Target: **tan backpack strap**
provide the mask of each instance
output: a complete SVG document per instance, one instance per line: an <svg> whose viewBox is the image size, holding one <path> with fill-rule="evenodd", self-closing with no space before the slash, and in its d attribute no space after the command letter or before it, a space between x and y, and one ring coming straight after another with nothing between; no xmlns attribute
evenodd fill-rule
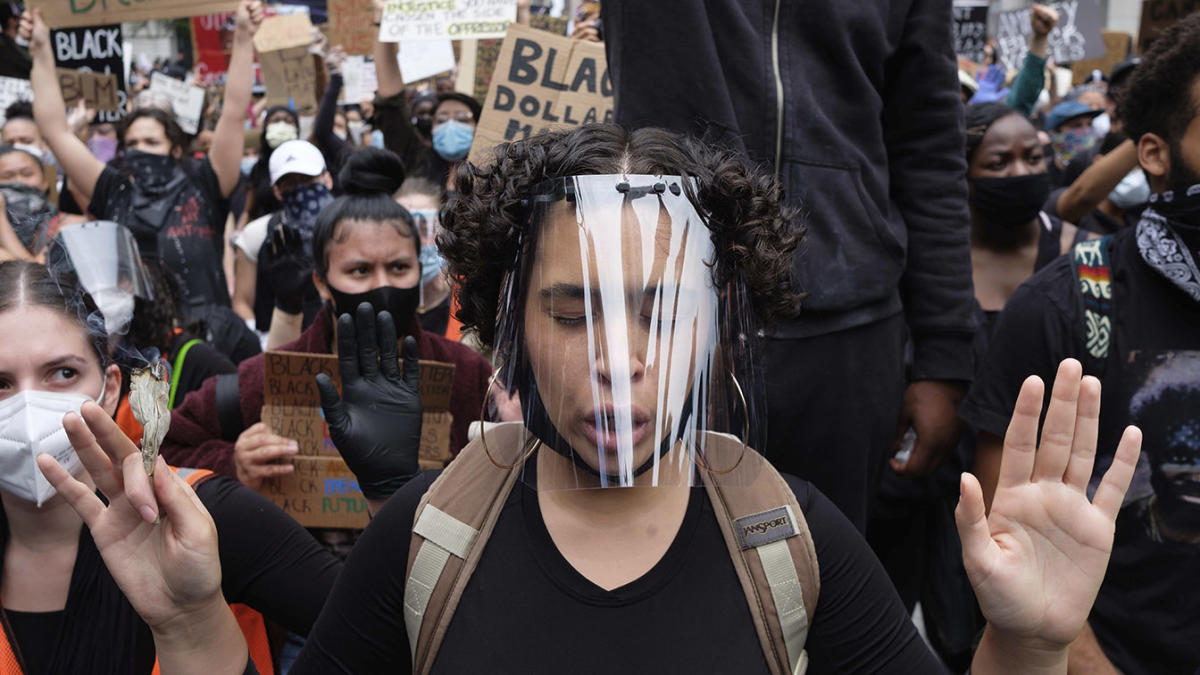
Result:
<svg viewBox="0 0 1200 675"><path fill-rule="evenodd" d="M414 673L427 673L431 668L462 594L475 568L521 469L520 465L506 470L495 466L488 458L480 441L476 440L466 446L433 483L422 498L415 516L410 549L404 598L404 619L412 652ZM486 432L489 446L504 447L524 443L526 435L520 422L500 425Z"/></svg>
<svg viewBox="0 0 1200 675"><path fill-rule="evenodd" d="M727 474L701 470L702 476L738 576L743 588L770 671L776 675L801 674L807 670L808 659L804 647L811 618L815 612L820 583L818 563L807 523L792 491L775 469L762 457L731 436L710 433L705 436L705 465L712 467L738 466Z"/></svg>

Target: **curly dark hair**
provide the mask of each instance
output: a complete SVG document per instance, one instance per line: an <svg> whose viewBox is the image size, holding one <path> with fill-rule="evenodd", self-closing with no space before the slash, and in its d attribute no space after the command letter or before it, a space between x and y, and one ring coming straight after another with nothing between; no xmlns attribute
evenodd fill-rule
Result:
<svg viewBox="0 0 1200 675"><path fill-rule="evenodd" d="M123 118L118 124L117 135L119 148L125 150L125 137L131 125L139 119L148 118L155 120L163 127L164 133L173 151L175 149L185 150L189 142L189 135L184 132L172 114L157 108L140 108Z"/></svg>
<svg viewBox="0 0 1200 675"><path fill-rule="evenodd" d="M458 195L444 210L438 245L446 259L450 275L457 280L458 318L465 329L476 331L483 344L491 346L495 337L501 286L517 255L521 235L529 225L527 198L535 185L549 178L617 173L675 175L698 179L699 191L691 196L707 221L717 255L712 271L718 289L739 274L744 279L757 322L764 325L798 314L801 295L794 291L791 273L792 255L803 234L793 223L796 211L784 205L783 189L773 176L759 172L733 151L715 148L667 130L652 128L629 131L612 124L591 124L569 130L544 131L524 141L499 144L493 151L492 163L479 168L462 162L456 173Z"/></svg>
<svg viewBox="0 0 1200 675"><path fill-rule="evenodd" d="M1128 136L1135 140L1148 133L1157 134L1173 146L1178 146L1190 122L1200 111L1200 103L1192 93L1192 87L1200 73L1200 13L1192 13L1158 36L1133 71L1118 97L1118 117L1123 120Z"/></svg>

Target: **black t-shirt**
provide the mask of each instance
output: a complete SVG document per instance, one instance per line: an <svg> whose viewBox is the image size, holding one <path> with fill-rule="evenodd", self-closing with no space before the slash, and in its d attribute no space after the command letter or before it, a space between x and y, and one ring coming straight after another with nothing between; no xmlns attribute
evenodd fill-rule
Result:
<svg viewBox="0 0 1200 675"><path fill-rule="evenodd" d="M1169 508L1177 519L1200 518L1200 504L1189 505L1162 488L1163 466L1179 471L1184 482L1200 469L1200 306L1141 260L1134 230L1126 229L1113 236L1110 251L1112 308L1109 357L1101 365L1086 357L1083 302L1068 255L1057 260L1017 289L997 323L985 363L959 413L973 427L1003 438L1022 380L1032 373L1041 376L1049 393L1060 360L1070 357L1082 360L1088 373L1099 376L1102 382L1100 429L1091 492L1109 466L1124 426L1139 422L1144 432L1142 456L1118 520L1114 550L1105 580L1089 620L1105 653L1125 674L1194 672L1200 664L1200 595L1195 582L1200 566L1200 544L1183 544L1163 535L1161 512ZM1200 528L1184 533L1200 535Z"/></svg>
<svg viewBox="0 0 1200 675"><path fill-rule="evenodd" d="M581 576L556 549L541 518L536 491L519 483L509 496L451 622L433 667L433 673L510 673L711 672L747 674L768 672L745 598L704 488L694 488L681 526L664 557L640 579L608 592ZM835 506L807 482L787 477L812 532L820 567L821 589L807 641L811 673L893 672L898 673L935 673L943 670L918 636L886 574L861 537ZM403 597L412 524L418 502L437 474L427 471L397 493L371 523L356 546L292 673L346 673L411 672L411 658L403 617Z"/></svg>
<svg viewBox="0 0 1200 675"><path fill-rule="evenodd" d="M245 603L291 631L305 635L314 623L342 565L320 547L302 527L262 496L228 477L216 476L200 484L196 491L217 526L224 598L231 602ZM57 612L39 613L5 612L25 661L25 675L74 672L127 674L150 673L156 656L151 632L132 609L109 574L85 526L82 532L66 608Z"/></svg>
<svg viewBox="0 0 1200 675"><path fill-rule="evenodd" d="M186 316L192 315L194 309L209 305L229 306L231 302L223 269L224 234L229 201L222 195L219 180L208 161L181 161L180 165L188 177L186 184L171 196L174 203L162 223L147 223L133 215L135 195L139 189L122 171L106 166L96 184L89 210L96 218L113 220L129 227L138 241L143 256L156 252L166 268L176 276L180 290L180 310Z"/></svg>

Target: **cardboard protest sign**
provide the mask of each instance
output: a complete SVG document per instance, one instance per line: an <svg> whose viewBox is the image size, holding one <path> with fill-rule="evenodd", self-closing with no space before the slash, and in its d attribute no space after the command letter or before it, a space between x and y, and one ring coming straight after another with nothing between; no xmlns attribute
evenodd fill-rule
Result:
<svg viewBox="0 0 1200 675"><path fill-rule="evenodd" d="M253 42L256 49L259 53L310 45L313 41L312 30L313 26L307 14L301 13L290 13L266 18L253 38Z"/></svg>
<svg viewBox="0 0 1200 675"><path fill-rule="evenodd" d="M291 475L267 480L259 490L306 527L365 527L366 505L354 478L330 440L321 410L315 376L319 373L328 374L340 390L337 356L269 351L265 356L263 421L273 433L295 440L299 446L299 454L291 459L296 468ZM440 468L450 460L450 431L454 416L448 411L455 369L455 365L421 360L419 389L423 408L423 421L419 462L422 469Z"/></svg>
<svg viewBox="0 0 1200 675"><path fill-rule="evenodd" d="M1058 64L1066 64L1085 59L1098 58L1104 56L1104 45L1101 33L1100 7L1097 0L1061 0L1048 3L1058 14L1058 23L1049 35L1050 56ZM1030 20L1031 8L998 13L995 36L999 58L1006 69L1013 70L1020 68L1027 52L1032 29Z"/></svg>
<svg viewBox="0 0 1200 675"><path fill-rule="evenodd" d="M338 0L328 3L328 29L329 45L334 46L341 45L349 55L368 55L373 53L374 45L379 30L370 22L373 10L372 0Z"/></svg>
<svg viewBox="0 0 1200 675"><path fill-rule="evenodd" d="M603 45L561 37L513 23L504 41L489 88L470 153L470 161L477 163L489 155L493 146L500 142L526 138L542 129L571 127L588 123L612 121L613 92Z"/></svg>
<svg viewBox="0 0 1200 675"><path fill-rule="evenodd" d="M985 57L984 49L987 38L988 0L955 0L953 7L954 27L955 53L974 62L982 62Z"/></svg>
<svg viewBox="0 0 1200 675"><path fill-rule="evenodd" d="M28 7L41 9L47 25L58 28L88 26L157 19L166 19L224 12L236 12L240 0L141 0L136 2L129 0L28 0Z"/></svg>
<svg viewBox="0 0 1200 675"><path fill-rule="evenodd" d="M115 75L56 68L57 75L64 102L70 108L82 99L93 109L104 111L118 111L121 99Z"/></svg>
<svg viewBox="0 0 1200 675"><path fill-rule="evenodd" d="M317 78L314 57L305 46L292 48L262 53L260 59L268 103L272 105L292 105L300 116L315 115L317 104Z"/></svg>
<svg viewBox="0 0 1200 675"><path fill-rule="evenodd" d="M183 131L189 134L196 134L199 130L200 121L203 114L205 94L205 90L199 87L189 85L183 81L172 78L156 71L151 77L150 91L156 94L162 94L171 101L172 109L179 124Z"/></svg>
<svg viewBox="0 0 1200 675"><path fill-rule="evenodd" d="M450 39L454 40L501 37L516 18L516 0L388 0L385 5L378 38L382 42L400 42L409 40Z"/></svg>
<svg viewBox="0 0 1200 675"><path fill-rule="evenodd" d="M32 101L32 90L29 80L6 77L0 77L0 123L4 123L4 111L13 103L20 101Z"/></svg>
<svg viewBox="0 0 1200 675"><path fill-rule="evenodd" d="M118 101L114 110L97 111L96 122L116 123L124 116L127 98L122 29L120 24L113 25L63 29L51 31L51 39L57 67L65 69L115 75Z"/></svg>
<svg viewBox="0 0 1200 675"><path fill-rule="evenodd" d="M306 13L291 13L266 18L254 38L254 45L258 52L268 102L273 105L291 105L302 116L315 114L317 103L317 74L313 55L307 52L313 38L312 24Z"/></svg>
<svg viewBox="0 0 1200 675"><path fill-rule="evenodd" d="M210 86L224 83L236 25L236 15L231 13L191 17L193 52L195 60L194 73L195 81L202 86Z"/></svg>
<svg viewBox="0 0 1200 675"><path fill-rule="evenodd" d="M398 58L401 73L405 82L416 82L455 69L455 59L450 40L407 41L399 43Z"/></svg>
<svg viewBox="0 0 1200 675"><path fill-rule="evenodd" d="M1102 31L1103 40L1105 45L1105 54L1101 58L1078 61L1072 64L1073 82L1077 84L1082 82L1093 70L1099 70L1108 76L1115 65L1127 58L1132 48L1132 37L1128 32Z"/></svg>
<svg viewBox="0 0 1200 675"><path fill-rule="evenodd" d="M1144 0L1138 34L1138 53L1144 53L1159 34L1181 19L1196 11L1200 11L1200 0Z"/></svg>

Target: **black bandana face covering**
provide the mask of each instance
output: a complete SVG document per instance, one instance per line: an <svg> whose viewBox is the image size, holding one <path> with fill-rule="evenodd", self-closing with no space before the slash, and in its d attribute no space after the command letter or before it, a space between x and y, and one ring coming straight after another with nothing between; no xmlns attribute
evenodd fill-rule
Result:
<svg viewBox="0 0 1200 675"><path fill-rule="evenodd" d="M403 288L384 286L361 293L351 294L340 291L331 285L327 285L333 297L334 321L343 314L354 316L358 306L364 302L370 303L376 313L386 310L391 314L398 338L407 335L419 303L420 295L420 287Z"/></svg>
<svg viewBox="0 0 1200 675"><path fill-rule="evenodd" d="M1192 226L1200 227L1200 183L1190 185L1151 195L1150 204L1160 215L1169 220Z"/></svg>
<svg viewBox="0 0 1200 675"><path fill-rule="evenodd" d="M160 155L134 150L127 150L124 156L124 166L132 178L134 183L139 189L148 194L162 192L182 171L178 169L176 159L168 155Z"/></svg>
<svg viewBox="0 0 1200 675"><path fill-rule="evenodd" d="M1037 215L1048 198L1050 191L1049 175L1045 172L1016 176L968 178L971 188L969 201L973 209L990 224L1005 228L1016 228L1031 222Z"/></svg>
<svg viewBox="0 0 1200 675"><path fill-rule="evenodd" d="M47 244L47 224L57 213L57 209L40 190L19 183L7 183L0 185L0 193L4 197L6 214L15 232L23 245L33 253L39 252Z"/></svg>

